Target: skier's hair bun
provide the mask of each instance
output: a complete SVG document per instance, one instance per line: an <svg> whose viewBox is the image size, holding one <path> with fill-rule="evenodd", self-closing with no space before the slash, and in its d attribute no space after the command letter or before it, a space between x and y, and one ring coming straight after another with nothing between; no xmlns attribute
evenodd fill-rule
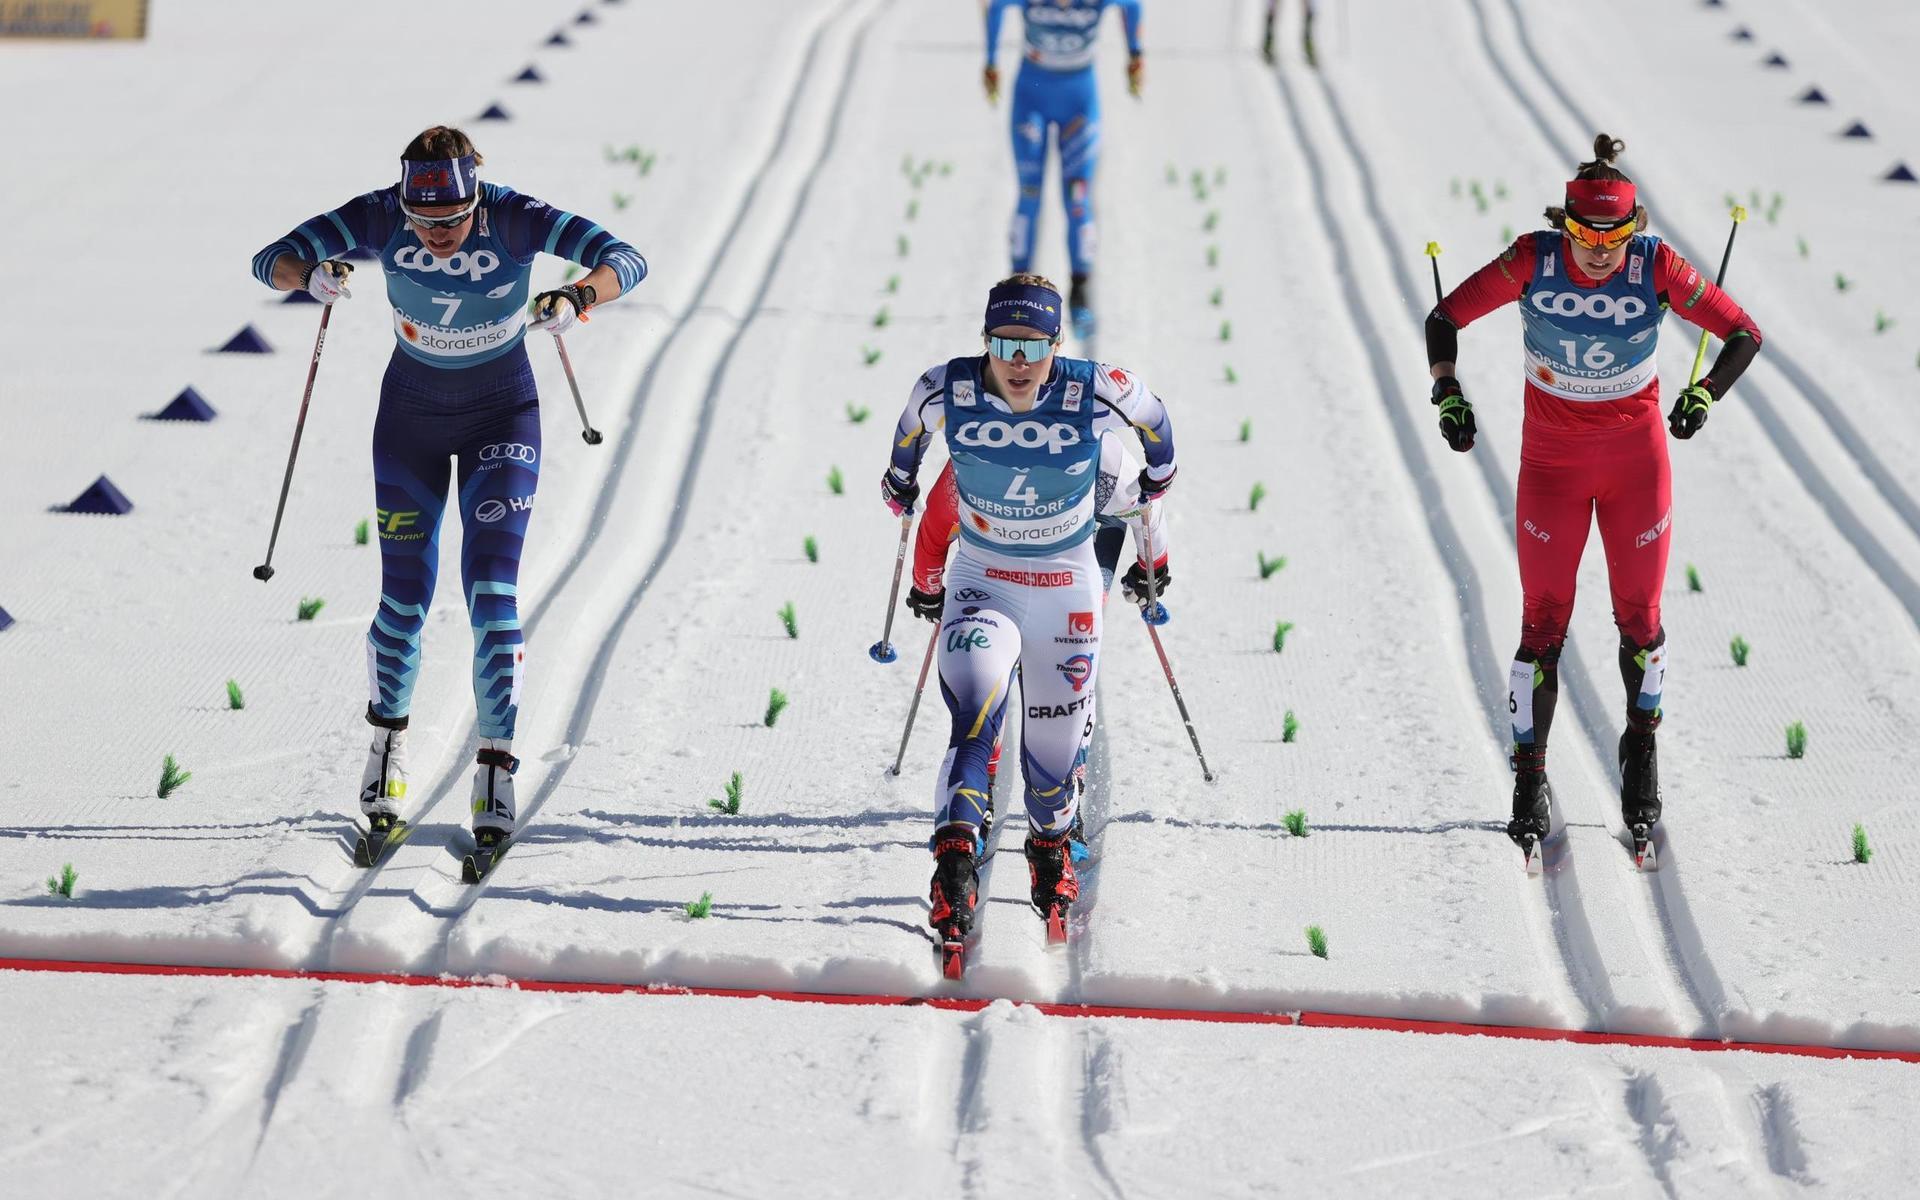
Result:
<svg viewBox="0 0 1920 1200"><path fill-rule="evenodd" d="M1575 176L1576 180L1622 181L1632 183L1630 177L1612 164L1626 149L1625 142L1606 133L1598 133L1593 142L1594 159L1580 164ZM1558 229L1566 216L1564 208L1556 205L1548 207L1544 214L1549 226ZM1638 228L1645 228L1647 223L1644 206L1636 211Z"/></svg>
<svg viewBox="0 0 1920 1200"><path fill-rule="evenodd" d="M455 127L436 125L420 132L408 145L400 157L404 160L418 162L461 158L469 155L473 157L476 165L484 165L484 159L465 132Z"/></svg>

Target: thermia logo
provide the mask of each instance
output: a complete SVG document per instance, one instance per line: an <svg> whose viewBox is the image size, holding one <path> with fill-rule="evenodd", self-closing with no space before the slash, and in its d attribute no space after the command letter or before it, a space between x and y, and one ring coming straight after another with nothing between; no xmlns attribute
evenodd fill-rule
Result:
<svg viewBox="0 0 1920 1200"><path fill-rule="evenodd" d="M434 257L418 244L404 247L394 255L395 266L427 274L441 273L456 277L465 276L476 283L500 265L499 257L491 251L483 249L472 252L460 251L445 259Z"/></svg>
<svg viewBox="0 0 1920 1200"><path fill-rule="evenodd" d="M1002 448L1013 446L1028 449L1047 448L1050 454L1058 454L1081 442L1079 430L1069 425L1029 421L1013 423L1002 421L970 421L959 426L954 435L955 443L968 448Z"/></svg>
<svg viewBox="0 0 1920 1200"><path fill-rule="evenodd" d="M1543 314L1565 316L1584 316L1600 320L1610 320L1617 325L1623 325L1645 314L1648 308L1644 300L1631 296L1617 299L1603 293L1585 294L1569 292L1537 291L1531 297L1532 305Z"/></svg>

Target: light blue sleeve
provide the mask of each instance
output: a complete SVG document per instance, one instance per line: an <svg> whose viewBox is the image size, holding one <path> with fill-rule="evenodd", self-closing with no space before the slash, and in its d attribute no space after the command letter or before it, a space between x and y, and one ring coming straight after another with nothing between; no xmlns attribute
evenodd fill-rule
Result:
<svg viewBox="0 0 1920 1200"><path fill-rule="evenodd" d="M1143 0L1113 0L1117 7L1121 10L1129 52L1132 56L1142 54L1140 31L1143 14Z"/></svg>

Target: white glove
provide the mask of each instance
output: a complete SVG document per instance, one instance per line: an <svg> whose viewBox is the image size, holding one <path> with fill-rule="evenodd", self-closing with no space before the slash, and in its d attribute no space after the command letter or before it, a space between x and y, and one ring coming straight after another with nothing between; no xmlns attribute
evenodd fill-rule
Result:
<svg viewBox="0 0 1920 1200"><path fill-rule="evenodd" d="M571 328L594 303L595 295L590 285L570 285L540 293L535 297L533 317L528 328L559 336Z"/></svg>
<svg viewBox="0 0 1920 1200"><path fill-rule="evenodd" d="M329 259L317 263L309 270L305 285L309 294L324 304L331 304L341 298L351 298L351 293L346 285L353 269L352 264L342 261Z"/></svg>

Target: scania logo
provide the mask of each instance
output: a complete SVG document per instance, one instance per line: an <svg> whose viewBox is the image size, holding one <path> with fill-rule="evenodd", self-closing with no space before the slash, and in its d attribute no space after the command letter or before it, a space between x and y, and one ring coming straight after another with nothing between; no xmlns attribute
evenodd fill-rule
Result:
<svg viewBox="0 0 1920 1200"><path fill-rule="evenodd" d="M1550 315L1571 316L1584 316L1600 320L1611 320L1617 325L1623 325L1645 314L1647 310L1646 303L1637 297L1616 298L1603 293L1584 294L1573 292L1538 291L1532 294L1532 303L1537 310Z"/></svg>
<svg viewBox="0 0 1920 1200"><path fill-rule="evenodd" d="M975 421L962 424L955 432L955 442L966 447L1001 448L1012 446L1028 449L1046 447L1051 454L1058 454L1082 441L1078 431L1074 426L1030 421L1011 423L1000 421Z"/></svg>
<svg viewBox="0 0 1920 1200"><path fill-rule="evenodd" d="M477 282L499 266L499 257L491 251L483 249L472 252L459 251L444 259L433 257L423 246L410 245L397 252L394 259L396 266L424 273L442 273L452 276L464 276Z"/></svg>
<svg viewBox="0 0 1920 1200"><path fill-rule="evenodd" d="M479 461L516 461L533 465L537 458L537 452L533 447L518 443L498 443L483 447L478 454Z"/></svg>

